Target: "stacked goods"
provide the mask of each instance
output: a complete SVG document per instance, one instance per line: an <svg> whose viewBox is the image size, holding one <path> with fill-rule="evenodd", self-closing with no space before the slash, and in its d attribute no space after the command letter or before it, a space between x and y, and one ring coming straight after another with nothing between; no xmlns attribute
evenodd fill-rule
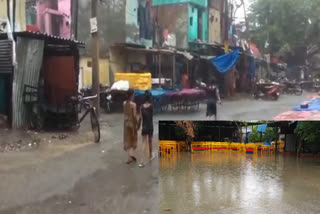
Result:
<svg viewBox="0 0 320 214"><path fill-rule="evenodd" d="M150 90L152 87L152 78L151 73L115 73L115 81L128 81L130 85L130 88L140 90Z"/></svg>

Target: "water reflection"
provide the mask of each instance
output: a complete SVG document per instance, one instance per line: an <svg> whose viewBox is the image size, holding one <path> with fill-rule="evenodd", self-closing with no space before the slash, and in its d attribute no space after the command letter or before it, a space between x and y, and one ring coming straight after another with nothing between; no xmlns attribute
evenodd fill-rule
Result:
<svg viewBox="0 0 320 214"><path fill-rule="evenodd" d="M173 155L159 159L160 201L160 209L159 213L167 213L164 209L172 209L172 213L190 214L195 213L299 213L320 213L320 162L317 160L299 160L291 156L287 156L271 154L262 154L248 155L243 153L233 152L199 152L201 153L189 154L182 153L178 155Z"/></svg>

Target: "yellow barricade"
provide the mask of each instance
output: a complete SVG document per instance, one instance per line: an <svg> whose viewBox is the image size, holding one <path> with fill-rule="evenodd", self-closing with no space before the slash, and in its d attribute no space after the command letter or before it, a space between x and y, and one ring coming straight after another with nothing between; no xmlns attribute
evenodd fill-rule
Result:
<svg viewBox="0 0 320 214"><path fill-rule="evenodd" d="M230 146L231 150L234 151L240 152L242 150L242 146L241 143L231 143Z"/></svg>
<svg viewBox="0 0 320 214"><path fill-rule="evenodd" d="M151 73L115 73L115 81L121 81L119 80L128 81L130 85L130 88L135 89L144 90L148 90L152 88L152 77Z"/></svg>

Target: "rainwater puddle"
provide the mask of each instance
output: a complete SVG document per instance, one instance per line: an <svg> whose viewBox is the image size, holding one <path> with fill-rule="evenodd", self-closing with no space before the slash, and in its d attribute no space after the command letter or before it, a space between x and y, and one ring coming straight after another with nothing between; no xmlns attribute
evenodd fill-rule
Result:
<svg viewBox="0 0 320 214"><path fill-rule="evenodd" d="M203 214L220 213L320 213L320 160L308 159L296 159L296 157L271 154L260 154L248 155L244 153L232 152L199 152L201 153L189 154L183 153L159 158L159 172L160 200L159 213L189 214L194 213Z"/></svg>

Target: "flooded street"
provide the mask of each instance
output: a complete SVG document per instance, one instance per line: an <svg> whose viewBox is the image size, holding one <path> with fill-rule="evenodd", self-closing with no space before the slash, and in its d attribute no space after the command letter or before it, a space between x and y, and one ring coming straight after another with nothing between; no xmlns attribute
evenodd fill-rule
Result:
<svg viewBox="0 0 320 214"><path fill-rule="evenodd" d="M285 156L281 154L264 154L246 155L245 153L229 152L199 152L201 153L189 154L183 153L170 157L162 157L159 161L160 202L159 209L159 213L175 213L180 214L197 213L201 214L214 213L320 213L320 160L308 159L297 159L293 156Z"/></svg>
<svg viewBox="0 0 320 214"><path fill-rule="evenodd" d="M239 94L233 99L222 100L222 105L217 105L218 111L218 120L267 120L271 119L284 112L290 111L296 106L307 100L311 94L306 92L301 96L283 95L282 94L278 101L262 100L256 100L252 98L248 95L243 96ZM189 121L190 120L206 120L206 104L200 105L200 111L194 112L175 112L169 111L161 114L157 117L161 120L183 120L187 117Z"/></svg>

